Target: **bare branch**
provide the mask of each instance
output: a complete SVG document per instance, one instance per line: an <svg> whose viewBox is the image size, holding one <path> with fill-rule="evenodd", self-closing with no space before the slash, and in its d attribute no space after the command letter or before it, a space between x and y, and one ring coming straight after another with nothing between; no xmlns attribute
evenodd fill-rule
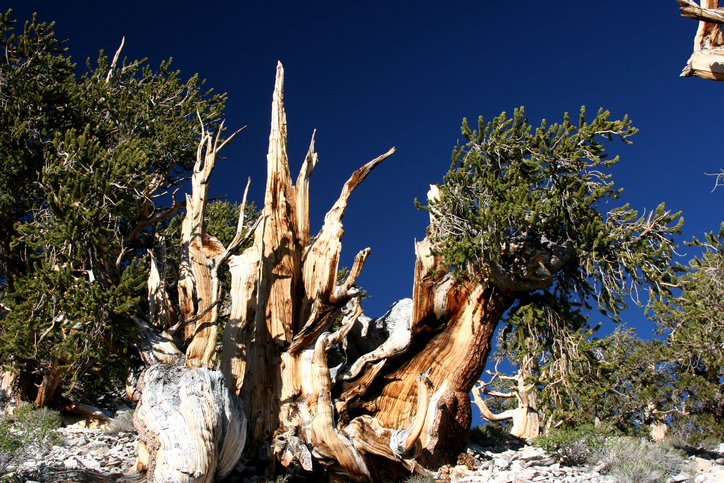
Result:
<svg viewBox="0 0 724 483"><path fill-rule="evenodd" d="M112 79L114 75L114 71L116 67L120 54L125 42L125 35L122 39L121 43L115 54L106 77L106 83L109 83Z"/></svg>

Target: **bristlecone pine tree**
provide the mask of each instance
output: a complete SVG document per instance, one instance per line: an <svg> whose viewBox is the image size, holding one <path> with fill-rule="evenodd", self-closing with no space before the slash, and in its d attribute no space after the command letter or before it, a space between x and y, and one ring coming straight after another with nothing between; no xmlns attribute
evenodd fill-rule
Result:
<svg viewBox="0 0 724 483"><path fill-rule="evenodd" d="M104 380L125 380L125 367L135 356L132 346L136 316L147 311L144 303L148 273L147 250L159 244L156 235L165 233L170 218L182 211L183 203L168 196L185 180L194 164L199 135L199 117L210 130L218 128L226 97L201 93L202 82L196 75L184 83L165 61L156 71L139 61L125 63L118 50L112 61L101 51L97 64L81 76L53 32L53 25L38 22L36 16L19 29L9 11L0 18L0 216L0 367L15 370L14 395L40 406L55 403L75 385L88 388L92 382L102 391Z"/></svg>
<svg viewBox="0 0 724 483"><path fill-rule="evenodd" d="M682 220L661 207L644 217L623 206L604 215L597 208L606 199L615 199L619 192L601 171L619 159L606 160L599 138L627 138L635 132L628 121L607 121L608 113L600 111L592 123L586 123L583 110L578 126L565 119L563 124L531 130L520 109L509 121L503 115L474 133L464 123L463 133L470 143L453 151L453 166L441 185L432 187L427 198L431 221L427 238L417 243L413 298L395 303L387 314L373 321L361 314L355 282L370 251L362 249L343 284L337 283L343 216L351 193L394 148L352 173L317 236L311 237L308 213L309 180L317 160L313 140L295 183L290 173L286 149L287 130L283 99L283 68L279 64L273 98L266 194L258 225L250 228L254 244L239 254L232 253L242 241L240 219L239 234L226 248L206 231L203 214L214 158L223 143L206 132L199 149L183 227L182 260L178 285L181 324L185 324L186 351L183 356L170 337L153 328L166 326L163 301L147 328L145 360L149 366L138 383L139 402L134 419L142 440L137 469L148 472L149 481L211 481L228 473L242 453L268 471L308 472L324 471L358 480L384 481L443 463L457 456L471 423L470 391L484 368L496 327L507 310L515 316L533 306L562 320L593 300L605 312L615 317L629 295L642 285L656 293L665 292L672 279L669 263L673 247L670 236L679 230ZM227 262L232 276L230 320L225 328L219 373L211 370L216 354L216 323L218 299L218 267ZM153 300L169 300L162 283L153 278L148 291ZM329 368L328 352L341 345L346 359L340 366ZM342 315L341 327L331 325Z"/></svg>
<svg viewBox="0 0 724 483"><path fill-rule="evenodd" d="M694 239L691 245L705 249L701 255L693 258L686 267L687 273L679 278L681 291L677 296L656 304L654 310L661 334L667 336L661 347L662 357L674 375L673 390L678 404L684 408L672 414L674 429L679 435L697 440L721 435L724 430L724 385L722 381L724 374L724 320L721 315L724 304L724 223L719 231L706 234L703 241Z"/></svg>
<svg viewBox="0 0 724 483"><path fill-rule="evenodd" d="M609 336L602 338L593 337L597 328L569 332L568 326L552 320L545 332L543 327L509 324L499 334L496 358L506 358L520 367L518 376L506 378L518 382L514 395L524 389L528 391L526 400L520 399L516 410L506 403L503 410L483 417L494 420L508 416L513 419L512 435L518 430L521 437L535 436L534 428L526 422L536 418L540 423L540 430L547 433L556 428L570 429L583 425L595 425L622 434L662 439L669 430L668 422L675 421L685 412L677 389L670 361L662 354L663 344L657 340L645 341L637 338L633 329L620 326ZM482 382L479 391L497 397L500 391L492 391ZM492 408L501 406L500 400L484 401ZM522 377L525 373L525 385L521 387ZM525 401L529 411L522 411ZM531 408L531 399L538 404Z"/></svg>

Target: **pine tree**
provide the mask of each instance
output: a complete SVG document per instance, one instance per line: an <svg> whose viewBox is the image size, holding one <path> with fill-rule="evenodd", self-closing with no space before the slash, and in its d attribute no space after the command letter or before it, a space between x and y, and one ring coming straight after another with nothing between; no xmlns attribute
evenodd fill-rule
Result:
<svg viewBox="0 0 724 483"><path fill-rule="evenodd" d="M670 419L667 415L680 414L681 406L677 401L673 375L661 354L662 343L657 340L644 341L637 337L633 329L620 325L611 335L601 338L594 336L599 327L563 334L564 326L556 326L555 340L547 340L544 335L527 327L512 325L500 332L498 358L508 358L517 365L526 357L532 357L536 363L528 382L537 392L538 408L542 429L547 432L554 428L573 428L584 425L599 425L611 432L636 435L649 434L654 426L664 424Z"/></svg>
<svg viewBox="0 0 724 483"><path fill-rule="evenodd" d="M534 358L531 384L545 387L539 406L547 425L565 422L586 398L592 400L606 389L595 387L605 375L606 365L596 358L602 342L590 339L595 329L588 323L588 313L594 306L617 322L630 298L640 303L645 291L654 296L669 294L676 277L671 262L674 246L672 235L679 233L684 219L661 205L643 217L625 204L606 213L600 211L605 202L616 200L621 192L604 172L619 161L618 157L609 160L602 144L616 137L627 143L637 131L628 119L609 121L609 113L601 109L589 124L582 107L577 126L566 113L561 124L548 125L545 120L534 130L520 108L508 119L504 113L487 124L480 117L477 130L472 130L465 119L461 130L468 143L454 148L452 166L426 207L432 220L429 236L433 254L441 257L441 266L451 267L456 279L488 287L488 303L508 308L506 313L482 323L490 339L500 320L507 322L502 339L518 365L527 357ZM486 358L491 346L489 341L479 346ZM593 405L590 419L597 417ZM476 370L482 371L484 360Z"/></svg>
<svg viewBox="0 0 724 483"><path fill-rule="evenodd" d="M39 23L35 15L17 35L10 10L1 20L3 55L0 61L2 111L0 115L0 267L5 310L0 338L0 362L23 373L25 395L40 404L47 403L62 376L71 381L113 358L128 359L127 346L134 328L131 316L139 312L145 303L145 286L148 276L147 250L159 245L155 236L184 205L174 199L169 194L189 176L199 138L199 119L209 128L218 130L226 96L201 91L203 82L196 75L183 82L167 61L155 71L140 61L119 61L121 48L110 62L102 50L94 67L87 61L88 71L80 76L52 31L53 24Z"/></svg>
<svg viewBox="0 0 724 483"><path fill-rule="evenodd" d="M713 232L706 234L704 240L694 239L689 245L703 248L703 253L690 261L684 274L679 277L681 291L677 296L659 300L654 307L654 313L660 334L666 337L661 354L675 376L675 393L679 404L686 408L686 414L678 413L674 415L675 430L685 437L696 441L710 436L719 437L724 429L724 385L722 381L724 374L724 320L721 315L724 304L724 223L717 234Z"/></svg>
<svg viewBox="0 0 724 483"><path fill-rule="evenodd" d="M581 109L578 125L572 124L567 113L562 123L548 126L544 119L534 132L520 107L509 120L504 113L486 125L480 117L477 131L472 131L465 119L461 130L469 144L454 149L452 166L440 187L441 195L426 206L437 223L430 235L446 265L454 267L458 276L482 279L518 300L515 310L531 304L571 315L594 302L601 311L617 319L629 296L637 297L639 287L647 287L655 294L668 292L674 273L669 266L674 246L671 236L680 232L684 217L666 210L663 204L642 217L627 205L602 213L599 208L608 200L616 200L622 190L616 189L605 171L619 161L619 157L607 159L602 142L617 137L626 143L637 131L628 119L608 121L610 113L601 109L590 124L585 121L585 108Z"/></svg>

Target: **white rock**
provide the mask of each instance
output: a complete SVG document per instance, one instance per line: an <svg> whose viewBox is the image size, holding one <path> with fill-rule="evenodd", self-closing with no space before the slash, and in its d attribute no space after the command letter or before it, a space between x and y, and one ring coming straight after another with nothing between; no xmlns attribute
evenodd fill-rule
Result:
<svg viewBox="0 0 724 483"><path fill-rule="evenodd" d="M507 469L510 463L508 459L502 458L494 458L493 461L494 466L495 466L500 469Z"/></svg>
<svg viewBox="0 0 724 483"><path fill-rule="evenodd" d="M89 458L81 460L81 462L85 468L97 471L101 469L101 466L99 462L93 459Z"/></svg>
<svg viewBox="0 0 724 483"><path fill-rule="evenodd" d="M525 461L529 461L542 459L546 456L543 450L539 448L527 446L525 447L520 455L519 459Z"/></svg>
<svg viewBox="0 0 724 483"><path fill-rule="evenodd" d="M472 443L468 443L465 449L468 455L474 456L477 454L481 454L485 453L485 450L480 446L476 444Z"/></svg>
<svg viewBox="0 0 724 483"><path fill-rule="evenodd" d="M697 467L700 471L707 471L711 469L713 465L713 463L709 460L702 458L697 457L695 460Z"/></svg>
<svg viewBox="0 0 724 483"><path fill-rule="evenodd" d="M78 459L74 457L70 457L63 462L64 467L67 469L77 469L82 468L82 464Z"/></svg>
<svg viewBox="0 0 724 483"><path fill-rule="evenodd" d="M500 483L511 483L514 481L515 475L509 472L500 472L494 480Z"/></svg>
<svg viewBox="0 0 724 483"><path fill-rule="evenodd" d="M522 478L527 480L531 480L540 474L539 473L538 471L530 468L528 468L521 471L520 476Z"/></svg>
<svg viewBox="0 0 724 483"><path fill-rule="evenodd" d="M457 465L457 466L450 468L450 473L451 479L457 480L463 477L469 476L474 473L464 465Z"/></svg>

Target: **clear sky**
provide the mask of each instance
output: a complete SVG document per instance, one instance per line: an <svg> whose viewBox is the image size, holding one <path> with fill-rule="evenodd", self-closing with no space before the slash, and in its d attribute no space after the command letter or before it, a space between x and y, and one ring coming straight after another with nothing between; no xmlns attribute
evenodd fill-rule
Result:
<svg viewBox="0 0 724 483"><path fill-rule="evenodd" d="M288 120L290 164L294 177L302 163L314 128L320 161L311 181L312 232L316 232L351 172L395 145L397 152L377 168L352 196L344 224L342 265L350 266L357 251L369 246L373 250L358 281L372 297L364 305L367 316L380 316L395 300L411 296L414 258L413 241L424 237L428 215L415 209L413 199L424 199L429 185L440 181L449 167L452 148L461 140L460 127L463 116L474 122L480 114L489 119L523 105L533 124L559 122L567 111L576 119L581 105L587 106L590 119L601 106L618 119L628 114L641 132L632 138L634 144L610 143L608 151L622 159L613 170L615 184L626 189L620 201L641 210L654 208L663 200L670 209L683 211L685 222L680 242L719 228L723 219L724 187L713 192L714 178L706 175L724 168L721 143L724 120L724 83L678 76L691 53L697 22L680 16L676 0L631 0L542 2L538 1L317 1L253 2L127 1L111 2L22 0L10 4L21 23L37 10L40 21L57 21L56 36L69 40L70 54L83 74L87 56L94 62L101 48L112 57L125 35L124 55L130 60L146 57L153 68L169 57L185 79L198 72L215 91L228 93L226 124L231 129L249 126L222 154L226 156L212 176L211 196L227 195L229 200L240 202L247 176L252 178L251 199L262 204L271 101L276 63L281 60L286 70L285 98ZM646 338L652 336L651 325L638 309L628 311L624 318ZM691 258L692 249L681 247L682 263ZM593 324L603 317L594 312Z"/></svg>

